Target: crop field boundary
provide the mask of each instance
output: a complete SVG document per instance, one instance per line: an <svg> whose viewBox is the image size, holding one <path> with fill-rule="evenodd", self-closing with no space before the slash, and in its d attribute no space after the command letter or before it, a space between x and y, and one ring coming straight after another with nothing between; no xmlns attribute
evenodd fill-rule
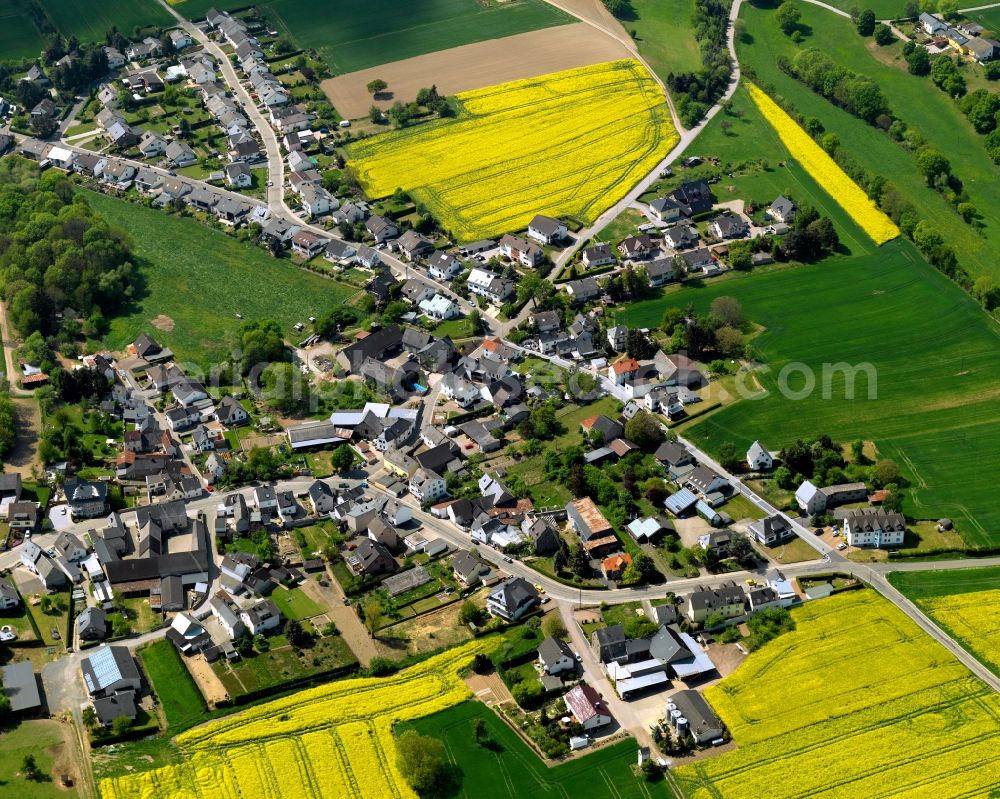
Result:
<svg viewBox="0 0 1000 799"><path fill-rule="evenodd" d="M343 118L354 119L366 117L372 104L384 109L399 101L406 103L415 99L419 89L435 85L441 95L452 95L515 80L525 79L597 63L629 58L630 54L621 43L583 22L538 30L502 38L465 45L377 66L328 79L320 87ZM366 88L369 82L377 78L387 81L389 89L374 100Z"/></svg>
<svg viewBox="0 0 1000 799"><path fill-rule="evenodd" d="M677 769L676 776L688 799L747 799L766 795L774 799L804 799L808 797L861 796L929 799L939 796L984 796L994 787L1000 737L1000 699L893 605L872 590L859 590L808 603L793 611L797 629L752 654L736 672L706 692L706 697L731 731L738 750ZM844 753L850 753L851 769L844 768Z"/></svg>
<svg viewBox="0 0 1000 799"><path fill-rule="evenodd" d="M501 84L458 95L466 113L456 119L444 119L375 136L348 145L346 156L370 198L384 197L401 187L426 205L456 240L463 241L523 228L538 213L589 221L627 193L678 142L664 94L647 70L635 60L622 60Z"/></svg>

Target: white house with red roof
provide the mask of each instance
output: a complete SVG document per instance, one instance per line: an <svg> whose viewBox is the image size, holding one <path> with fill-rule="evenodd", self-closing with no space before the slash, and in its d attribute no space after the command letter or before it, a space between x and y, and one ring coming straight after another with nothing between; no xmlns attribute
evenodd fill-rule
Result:
<svg viewBox="0 0 1000 799"><path fill-rule="evenodd" d="M565 695L564 700L567 709L581 726L588 731L610 724L612 720L609 710L595 689L589 685L582 683L573 688Z"/></svg>

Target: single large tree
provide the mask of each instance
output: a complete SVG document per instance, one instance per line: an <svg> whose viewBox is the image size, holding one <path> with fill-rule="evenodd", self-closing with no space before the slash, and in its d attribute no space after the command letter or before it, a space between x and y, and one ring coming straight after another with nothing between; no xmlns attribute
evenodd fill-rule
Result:
<svg viewBox="0 0 1000 799"><path fill-rule="evenodd" d="M440 740L427 736L423 736L412 730L407 730L396 740L397 764L400 772L416 793L421 796L432 795L448 782L448 771L444 745Z"/></svg>
<svg viewBox="0 0 1000 799"><path fill-rule="evenodd" d="M367 90L372 96L376 96L384 91L388 88L388 84L384 79L376 78L369 82L366 86Z"/></svg>

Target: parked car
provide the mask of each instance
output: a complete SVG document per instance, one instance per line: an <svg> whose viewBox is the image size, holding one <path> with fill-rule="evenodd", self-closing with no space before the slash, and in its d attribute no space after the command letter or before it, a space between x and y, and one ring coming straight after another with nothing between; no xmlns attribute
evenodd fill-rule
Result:
<svg viewBox="0 0 1000 799"><path fill-rule="evenodd" d="M837 547L838 550L843 550L847 548L847 544L843 542L841 542Z"/></svg>

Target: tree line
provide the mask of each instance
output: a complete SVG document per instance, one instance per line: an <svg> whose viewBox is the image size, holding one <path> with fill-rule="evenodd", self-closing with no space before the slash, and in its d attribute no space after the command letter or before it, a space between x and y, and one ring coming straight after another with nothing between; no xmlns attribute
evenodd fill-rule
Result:
<svg viewBox="0 0 1000 799"><path fill-rule="evenodd" d="M57 172L39 173L36 167L20 159L4 159L0 164L0 289L8 304L11 321L24 337L38 331L47 336L67 327L69 334L76 334L81 318L95 331L103 329L106 319L127 304L133 297L141 278L131 250L131 241L124 231L112 227L90 208L83 193L75 192L69 178Z"/></svg>
<svg viewBox="0 0 1000 799"><path fill-rule="evenodd" d="M730 82L732 74L732 62L728 51L727 34L730 4L724 0L696 0L691 20L701 54L702 68L697 71L681 73L670 73L665 81L672 94L677 112L683 124L688 127L695 125L724 93Z"/></svg>

